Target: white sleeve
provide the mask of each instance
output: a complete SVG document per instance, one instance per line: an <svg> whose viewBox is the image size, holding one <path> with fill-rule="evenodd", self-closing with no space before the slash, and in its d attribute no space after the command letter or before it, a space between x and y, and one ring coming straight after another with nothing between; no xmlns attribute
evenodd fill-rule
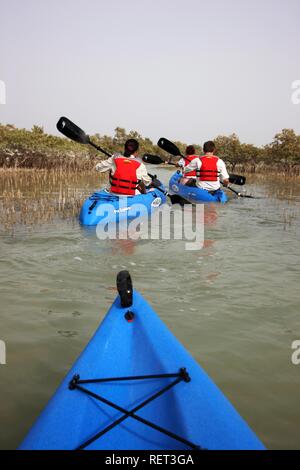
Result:
<svg viewBox="0 0 300 470"><path fill-rule="evenodd" d="M112 156L107 159L97 163L95 167L96 171L102 172L106 172L110 170L114 170L115 168L114 160L114 156Z"/></svg>
<svg viewBox="0 0 300 470"><path fill-rule="evenodd" d="M143 181L146 186L150 185L150 184L152 180L150 176L148 174L146 166L145 166L142 162L137 170L137 179Z"/></svg>
<svg viewBox="0 0 300 470"><path fill-rule="evenodd" d="M187 173L191 171L198 170L201 168L201 162L199 158L196 158L192 160L189 165L187 165L184 169L184 173Z"/></svg>
<svg viewBox="0 0 300 470"><path fill-rule="evenodd" d="M179 162L178 160L178 165L182 167L186 166L185 165L185 159L184 158L180 158Z"/></svg>
<svg viewBox="0 0 300 470"><path fill-rule="evenodd" d="M229 175L227 171L226 166L223 160L219 159L218 162L217 166L219 173L220 180L223 181L227 179L229 179Z"/></svg>

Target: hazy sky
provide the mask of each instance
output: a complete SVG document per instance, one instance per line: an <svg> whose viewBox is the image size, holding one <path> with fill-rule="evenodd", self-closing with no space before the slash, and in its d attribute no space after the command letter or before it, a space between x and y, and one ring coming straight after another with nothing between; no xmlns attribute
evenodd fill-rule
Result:
<svg viewBox="0 0 300 470"><path fill-rule="evenodd" d="M243 141L259 144L270 142L275 133L285 127L292 127L300 134L300 105L293 105L291 99L291 83L300 78L300 0L66 0L0 0L0 79L6 83L6 105L0 105L0 122L29 128L34 124L43 125L47 132L56 133L55 125L61 114L69 117L89 133L112 134L116 126L137 130L155 141L161 136L190 143L198 143L221 134L237 133Z"/></svg>

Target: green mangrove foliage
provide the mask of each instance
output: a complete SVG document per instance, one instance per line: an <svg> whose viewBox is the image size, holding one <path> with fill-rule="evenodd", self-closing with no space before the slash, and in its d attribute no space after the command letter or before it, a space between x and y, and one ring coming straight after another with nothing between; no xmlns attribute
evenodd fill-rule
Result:
<svg viewBox="0 0 300 470"><path fill-rule="evenodd" d="M58 169L69 171L76 171L91 170L99 159L106 158L90 146L85 146L71 141L65 138L45 133L42 127L34 126L31 130L19 129L10 124L0 126L0 168L25 168ZM229 167L233 171L238 168L243 171L256 172L265 170L300 175L300 137L291 129L284 129L276 135L270 144L260 147L250 144L242 143L236 134L225 136L218 136L214 139L217 149L217 155L224 159ZM117 127L113 136L96 134L90 137L94 142L110 152L121 151L125 140L129 138L136 138L140 143L140 150L141 154L145 153L156 154L168 160L168 156L148 138L141 135L136 131L126 132L125 128ZM175 143L183 154L187 143L177 142ZM202 147L198 144L194 143L197 152L202 153Z"/></svg>

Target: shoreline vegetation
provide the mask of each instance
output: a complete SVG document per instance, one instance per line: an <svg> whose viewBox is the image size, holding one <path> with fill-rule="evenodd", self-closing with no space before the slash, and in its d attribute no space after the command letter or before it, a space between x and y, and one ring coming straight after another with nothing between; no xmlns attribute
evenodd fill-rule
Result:
<svg viewBox="0 0 300 470"><path fill-rule="evenodd" d="M95 188L100 187L105 183L106 177L96 172L76 171L65 171L60 169L14 168L0 168L0 235L5 234L13 235L17 229L30 229L39 225L51 223L56 220L66 220L77 223L79 211L84 200Z"/></svg>
<svg viewBox="0 0 300 470"><path fill-rule="evenodd" d="M91 147L73 142L66 138L52 135L45 133L42 127L36 125L30 130L17 128L10 124L4 125L0 123L0 169L34 169L57 170L69 172L87 172L92 171L96 163L105 157ZM230 171L239 171L247 173L278 173L288 176L300 176L300 136L291 129L284 129L275 135L272 142L262 147L257 147L251 144L241 143L236 133L229 136L219 136L214 139L217 150L217 155L225 161ZM167 163L168 155L164 152L148 138L145 138L135 131L126 132L124 128L116 127L113 137L97 134L89 136L93 142L112 153L123 149L124 141L128 138L136 138L140 143L140 150L141 156L145 153L160 155ZM183 154L187 144L181 142L175 142ZM197 153L202 153L202 147L194 143Z"/></svg>
<svg viewBox="0 0 300 470"><path fill-rule="evenodd" d="M13 168L0 168L0 235L14 236L20 233L27 233L45 224L47 231L51 225L62 221L77 225L79 212L83 202L90 193L106 184L107 180L107 175L92 171L65 171L61 169ZM255 190L263 188L264 196L270 200L277 200L279 220L285 230L292 226L295 220L299 218L299 211L295 209L294 202L300 198L299 176L292 177L284 174L255 173L257 174L247 174L247 183ZM280 207L280 201L285 201L285 207Z"/></svg>

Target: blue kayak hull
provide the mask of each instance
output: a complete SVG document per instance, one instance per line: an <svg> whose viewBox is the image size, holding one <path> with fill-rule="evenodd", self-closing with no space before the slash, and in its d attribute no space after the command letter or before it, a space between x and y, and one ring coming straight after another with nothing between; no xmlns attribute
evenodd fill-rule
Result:
<svg viewBox="0 0 300 470"><path fill-rule="evenodd" d="M94 193L83 203L80 213L79 218L81 224L87 226L95 226L101 223L118 223L126 220L130 221L137 217L146 216L151 214L156 209L166 202L166 196L163 192L156 189L152 190L145 194L141 194L133 196L117 196L104 189ZM163 186L160 187L165 190Z"/></svg>
<svg viewBox="0 0 300 470"><path fill-rule="evenodd" d="M141 295L134 291L133 296L133 303L129 310L135 314L134 321L128 322L124 316L129 309L121 307L120 296L116 299L100 326L20 446L21 450L76 449L125 414L76 389L71 391L68 386L74 375L79 374L81 380L155 374L173 374L185 367L192 381L182 381L135 413L143 419L172 432L199 447L207 449L264 449L263 445L254 433L208 376L168 329ZM189 446L128 416L121 423L87 446L87 449L122 450L162 450L191 449ZM170 378L154 378L145 380L96 383L85 384L85 388L127 410L132 409L174 380Z"/></svg>
<svg viewBox="0 0 300 470"><path fill-rule="evenodd" d="M169 184L169 190L171 194L175 194L192 203L215 203L215 202L224 204L229 200L225 192L221 190L216 191L214 195L203 189L196 187L191 187L184 185L179 182L183 174L175 172L170 179Z"/></svg>

